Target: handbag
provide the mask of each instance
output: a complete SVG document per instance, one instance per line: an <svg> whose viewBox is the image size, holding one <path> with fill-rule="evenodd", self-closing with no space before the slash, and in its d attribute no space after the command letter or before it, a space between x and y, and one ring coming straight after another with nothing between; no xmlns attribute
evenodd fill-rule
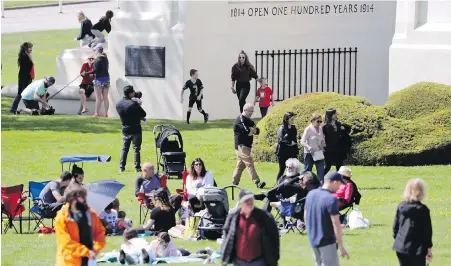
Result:
<svg viewBox="0 0 451 266"><path fill-rule="evenodd" d="M325 157L323 151L319 150L321 151L316 151L312 153L312 157L315 162L318 161L325 159Z"/></svg>

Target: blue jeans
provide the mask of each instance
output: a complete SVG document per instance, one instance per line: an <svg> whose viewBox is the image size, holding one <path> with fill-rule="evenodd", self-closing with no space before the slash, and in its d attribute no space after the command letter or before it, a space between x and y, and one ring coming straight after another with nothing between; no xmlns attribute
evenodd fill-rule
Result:
<svg viewBox="0 0 451 266"><path fill-rule="evenodd" d="M314 165L316 166L317 174L318 177L321 182L323 182L324 178L325 164L324 158L323 160L315 161L313 159L312 155L309 153L304 153L304 169L302 173L303 174L308 171L312 171Z"/></svg>

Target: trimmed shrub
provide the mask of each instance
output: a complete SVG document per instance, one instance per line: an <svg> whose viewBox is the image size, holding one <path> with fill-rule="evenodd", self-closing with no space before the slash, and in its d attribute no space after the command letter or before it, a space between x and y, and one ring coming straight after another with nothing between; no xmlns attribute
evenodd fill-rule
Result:
<svg viewBox="0 0 451 266"><path fill-rule="evenodd" d="M298 140L299 144L304 129L310 122L312 113L320 113L324 117L325 110L332 107L337 110L340 121L352 127L353 146L346 163L357 165L408 165L447 164L451 163L451 87L437 84L421 83L410 87L392 96L387 104L383 107L373 106L363 98L339 95L335 93L316 93L293 97L276 106L258 125L261 130L260 135L256 138L253 152L256 160L275 162L274 146L277 139L277 130L281 124L284 113L290 111L296 113L295 125L298 130ZM426 96L418 91L433 90L434 86L438 87L440 92L431 94L435 99L430 111L424 106L418 103ZM407 99L401 100L403 94ZM301 154L303 147L299 145ZM419 100L414 96L418 94ZM448 104L436 102L442 101ZM424 84L425 90L421 89Z"/></svg>

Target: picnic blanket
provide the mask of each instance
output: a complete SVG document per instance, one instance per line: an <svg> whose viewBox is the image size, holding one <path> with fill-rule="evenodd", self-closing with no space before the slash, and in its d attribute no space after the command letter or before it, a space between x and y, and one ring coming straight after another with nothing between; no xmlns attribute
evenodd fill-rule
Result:
<svg viewBox="0 0 451 266"><path fill-rule="evenodd" d="M195 262L204 262L204 259L188 257L167 257L165 258L158 258L153 261L151 261L150 265L154 265L162 263L171 264L177 264ZM103 257L97 260L97 263L112 263L119 264L119 252L115 250L111 252L105 253Z"/></svg>

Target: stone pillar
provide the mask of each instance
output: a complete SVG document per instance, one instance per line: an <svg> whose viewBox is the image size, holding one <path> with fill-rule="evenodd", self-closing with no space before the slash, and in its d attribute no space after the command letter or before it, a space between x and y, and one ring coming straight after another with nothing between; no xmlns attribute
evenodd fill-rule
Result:
<svg viewBox="0 0 451 266"><path fill-rule="evenodd" d="M451 84L451 76L449 73L449 63L451 60L451 1L416 1L398 0L397 4L396 25L396 30L390 50L390 67L389 92L392 93L398 91L418 82L425 81Z"/></svg>

